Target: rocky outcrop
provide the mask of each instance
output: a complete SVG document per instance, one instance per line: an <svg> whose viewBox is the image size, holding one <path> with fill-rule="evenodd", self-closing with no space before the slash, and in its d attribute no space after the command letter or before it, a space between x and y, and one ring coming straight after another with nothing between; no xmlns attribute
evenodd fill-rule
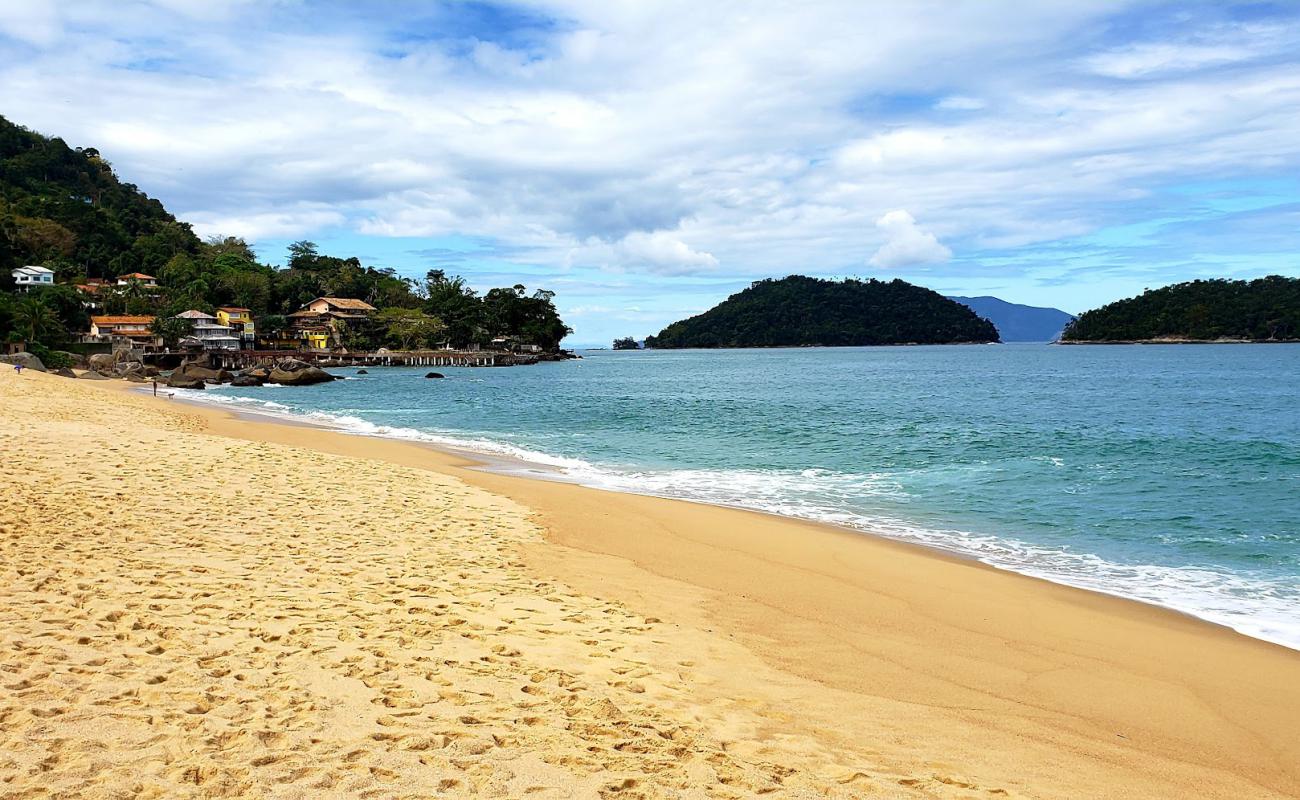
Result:
<svg viewBox="0 0 1300 800"><path fill-rule="evenodd" d="M256 366L248 368L237 373L236 378L245 377L251 377L264 382L270 377L271 367L265 366Z"/></svg>
<svg viewBox="0 0 1300 800"><path fill-rule="evenodd" d="M178 375L194 380L200 380L206 383L230 383L234 377L229 371L222 369L215 369L192 363L185 363L172 372L173 376Z"/></svg>
<svg viewBox="0 0 1300 800"><path fill-rule="evenodd" d="M85 380L105 380L109 379L108 376L93 370L91 370L84 373L80 376L80 379Z"/></svg>
<svg viewBox="0 0 1300 800"><path fill-rule="evenodd" d="M111 372L114 367L116 359L112 353L97 353L89 356L87 363L89 369L95 372Z"/></svg>
<svg viewBox="0 0 1300 800"><path fill-rule="evenodd" d="M356 373L356 375L363 375L368 374L368 370L364 369L359 369Z"/></svg>
<svg viewBox="0 0 1300 800"><path fill-rule="evenodd" d="M430 372L425 375L425 379L439 379L446 378L444 374L437 372Z"/></svg>
<svg viewBox="0 0 1300 800"><path fill-rule="evenodd" d="M205 389L207 384L200 378L192 376L178 369L171 374L167 379L167 385L172 388L191 389Z"/></svg>
<svg viewBox="0 0 1300 800"><path fill-rule="evenodd" d="M286 359L277 363L271 370L267 381L276 384L294 386L310 385L332 381L337 377L313 365L296 359Z"/></svg>
<svg viewBox="0 0 1300 800"><path fill-rule="evenodd" d="M77 375L69 368L63 367L54 371L53 374L63 377L72 378L76 379Z"/></svg>
<svg viewBox="0 0 1300 800"><path fill-rule="evenodd" d="M21 351L16 353L5 355L0 355L0 363L15 365L22 365L24 369L29 369L41 372L46 372L47 370L45 366L39 358L33 354L25 351Z"/></svg>
<svg viewBox="0 0 1300 800"><path fill-rule="evenodd" d="M229 383L233 387L254 387L261 386L266 382L262 379L252 375L242 374L237 376Z"/></svg>

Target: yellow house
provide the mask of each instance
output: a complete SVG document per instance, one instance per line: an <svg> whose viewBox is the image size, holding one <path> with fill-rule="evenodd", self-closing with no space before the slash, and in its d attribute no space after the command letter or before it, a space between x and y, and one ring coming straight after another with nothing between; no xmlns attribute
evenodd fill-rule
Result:
<svg viewBox="0 0 1300 800"><path fill-rule="evenodd" d="M239 307L219 307L216 312L218 324L232 328L235 335L241 339L241 347L251 347L256 340L254 319L250 309Z"/></svg>
<svg viewBox="0 0 1300 800"><path fill-rule="evenodd" d="M303 341L309 349L326 350L330 349L331 343L331 334L328 332L304 331L301 336Z"/></svg>

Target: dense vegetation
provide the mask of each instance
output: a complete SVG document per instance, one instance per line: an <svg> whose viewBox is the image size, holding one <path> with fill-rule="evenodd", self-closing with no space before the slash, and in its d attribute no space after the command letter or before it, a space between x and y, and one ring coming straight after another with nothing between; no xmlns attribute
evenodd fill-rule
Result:
<svg viewBox="0 0 1300 800"><path fill-rule="evenodd" d="M1253 280L1199 280L1146 291L1140 296L1115 302L1083 314L1067 327L1062 336L1063 341L1134 341L1166 339L1213 340L1222 338L1267 341L1300 339L1300 279L1272 276Z"/></svg>
<svg viewBox="0 0 1300 800"><path fill-rule="evenodd" d="M100 292L101 313L149 314L167 317L192 308L210 313L220 305L247 307L258 317L258 330L269 333L288 327L285 317L318 296L359 298L380 309L375 325L350 332L349 346L421 346L442 343L463 347L505 337L552 351L569 332L554 306L552 292L516 285L479 294L462 279L431 269L421 282L398 275L394 269L365 266L357 259L320 254L314 243L304 241L291 244L285 269L259 263L251 247L240 238L216 237L205 242L134 185L120 182L109 164L93 148L77 149L14 125L0 116L0 338L19 339L47 348L63 346L89 325L84 295L72 285L90 278L110 279L138 271L158 278L156 291L136 282ZM41 265L55 270L57 285L15 295L11 269L24 265ZM164 338L175 338L176 330L166 330Z"/></svg>
<svg viewBox="0 0 1300 800"><path fill-rule="evenodd" d="M634 337L629 336L615 339L612 344L614 350L636 350L640 349L640 345Z"/></svg>
<svg viewBox="0 0 1300 800"><path fill-rule="evenodd" d="M851 346L913 343L934 344L999 341L995 327L967 308L932 291L897 279L889 282L850 280L839 282L799 276L759 281L703 314L671 324L658 335L646 339L647 348L721 347L824 346Z"/></svg>

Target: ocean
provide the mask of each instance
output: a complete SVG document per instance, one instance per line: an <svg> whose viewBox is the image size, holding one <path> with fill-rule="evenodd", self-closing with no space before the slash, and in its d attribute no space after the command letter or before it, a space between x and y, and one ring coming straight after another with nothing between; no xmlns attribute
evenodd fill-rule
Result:
<svg viewBox="0 0 1300 800"><path fill-rule="evenodd" d="M311 387L218 388L181 394L200 400L317 422L351 433L419 440L532 462L585 485L746 508L830 523L936 547L1012 571L1173 608L1299 650L1300 646L1300 345L1124 346L993 345L978 346L688 351L586 351L582 360L508 369L439 368L446 380L424 379L426 368L337 369L347 380Z"/></svg>

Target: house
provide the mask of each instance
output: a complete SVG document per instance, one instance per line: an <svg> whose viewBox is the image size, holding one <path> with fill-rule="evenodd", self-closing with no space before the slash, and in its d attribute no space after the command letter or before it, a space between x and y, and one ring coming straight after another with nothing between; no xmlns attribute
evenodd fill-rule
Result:
<svg viewBox="0 0 1300 800"><path fill-rule="evenodd" d="M150 289L154 289L158 288L157 279L153 276L137 272L119 276L116 278L116 285L121 286L127 285L133 281L137 281L146 288Z"/></svg>
<svg viewBox="0 0 1300 800"><path fill-rule="evenodd" d="M176 315L175 319L182 319L187 320L191 323L192 331L188 338L192 338L206 350L240 350L240 339L232 327L219 324L217 317L195 310L189 310Z"/></svg>
<svg viewBox="0 0 1300 800"><path fill-rule="evenodd" d="M28 291L34 287L45 287L54 285L54 271L43 266L22 266L11 271L17 287L23 291Z"/></svg>
<svg viewBox="0 0 1300 800"><path fill-rule="evenodd" d="M252 347L256 339L256 335L254 318L250 309L239 307L218 307L216 315L218 324L230 327L241 340L241 345L245 347Z"/></svg>
<svg viewBox="0 0 1300 800"><path fill-rule="evenodd" d="M319 313L331 312L343 315L362 316L367 316L377 311L375 307L361 300L348 298L319 297L304 306L304 310Z"/></svg>
<svg viewBox="0 0 1300 800"><path fill-rule="evenodd" d="M83 341L96 342L110 342L116 339L130 339L134 344L145 345L157 345L157 337L149 330L156 317L148 315L119 315L115 316L92 316L89 337L82 337Z"/></svg>
<svg viewBox="0 0 1300 800"><path fill-rule="evenodd" d="M375 307L361 300L346 298L320 297L308 303L301 310L288 315L291 333L309 349L329 349L339 341L343 325L364 330L369 328L371 315L377 311Z"/></svg>
<svg viewBox="0 0 1300 800"><path fill-rule="evenodd" d="M83 283L77 284L73 287L83 295L82 307L92 310L98 310L102 305L102 296L104 291L110 288L109 284L102 279L90 278Z"/></svg>

